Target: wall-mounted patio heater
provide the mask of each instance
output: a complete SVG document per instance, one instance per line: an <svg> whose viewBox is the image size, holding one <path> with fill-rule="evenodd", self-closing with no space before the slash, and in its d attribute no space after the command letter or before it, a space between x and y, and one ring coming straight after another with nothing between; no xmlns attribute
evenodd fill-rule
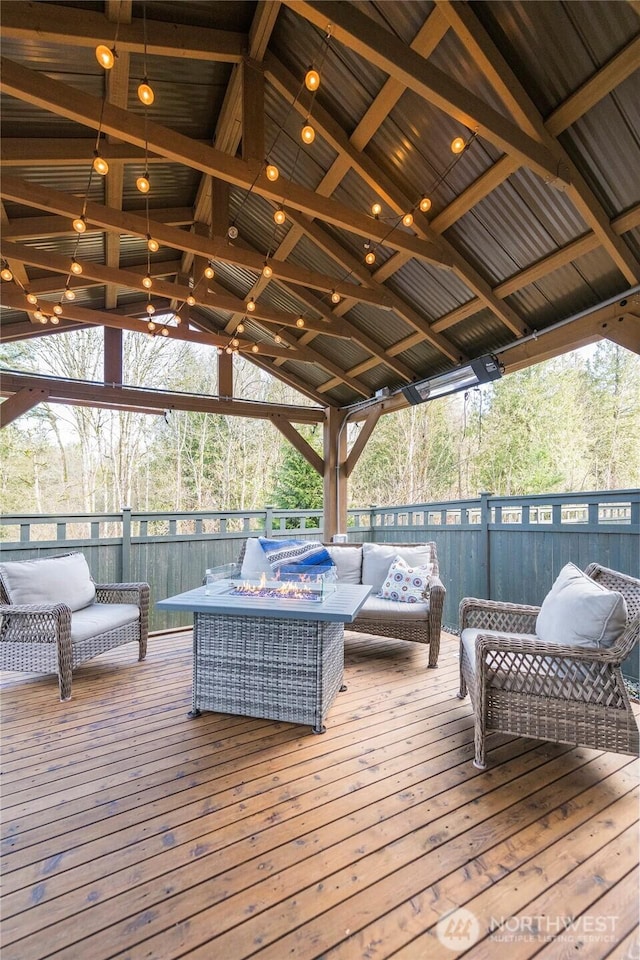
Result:
<svg viewBox="0 0 640 960"><path fill-rule="evenodd" d="M417 383L406 385L401 391L410 404L414 405L446 395L471 388L500 378L502 373L498 360L493 355L486 355L445 373L424 380Z"/></svg>

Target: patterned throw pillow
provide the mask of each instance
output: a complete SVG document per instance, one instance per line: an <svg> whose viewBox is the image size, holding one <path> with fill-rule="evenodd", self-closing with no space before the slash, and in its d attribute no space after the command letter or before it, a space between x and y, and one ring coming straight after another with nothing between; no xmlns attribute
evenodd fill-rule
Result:
<svg viewBox="0 0 640 960"><path fill-rule="evenodd" d="M429 583L428 579L432 571L432 564L410 567L399 555L391 564L380 593L380 598L409 603L423 602L428 598Z"/></svg>

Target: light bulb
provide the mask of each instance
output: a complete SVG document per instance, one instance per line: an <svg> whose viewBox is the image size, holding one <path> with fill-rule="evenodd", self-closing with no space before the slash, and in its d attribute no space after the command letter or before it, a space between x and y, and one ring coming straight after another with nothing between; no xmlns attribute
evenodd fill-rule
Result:
<svg viewBox="0 0 640 960"><path fill-rule="evenodd" d="M196 301L196 300L194 296L190 294L186 299L186 303L190 306L191 306L195 305Z"/></svg>
<svg viewBox="0 0 640 960"><path fill-rule="evenodd" d="M282 339L280 335L279 334L275 334L274 338L274 342L278 344L282 343Z"/></svg>
<svg viewBox="0 0 640 960"><path fill-rule="evenodd" d="M169 333L169 331L167 327L163 327L161 331L161 335L165 337L168 337Z"/></svg>
<svg viewBox="0 0 640 960"><path fill-rule="evenodd" d="M215 272L212 266L209 264L204 270L204 277L207 279L213 279L215 275Z"/></svg>
<svg viewBox="0 0 640 960"><path fill-rule="evenodd" d="M315 137L315 129L309 124L307 124L302 127L301 134L301 138L304 143L310 144L314 141Z"/></svg>
<svg viewBox="0 0 640 960"><path fill-rule="evenodd" d="M76 295L74 291L69 288L66 288L64 292L64 298L67 300L71 301L75 299Z"/></svg>
<svg viewBox="0 0 640 960"><path fill-rule="evenodd" d="M375 263L375 261L376 257L374 252L372 251L371 251L366 254L365 258L365 262L369 265L371 265Z"/></svg>
<svg viewBox="0 0 640 960"><path fill-rule="evenodd" d="M43 313L39 310L35 310L33 314L34 318L35 319L41 322L43 322L44 317Z"/></svg>
<svg viewBox="0 0 640 960"><path fill-rule="evenodd" d="M277 167L273 164L268 164L265 171L267 177L271 182L275 182L279 176L279 172Z"/></svg>
<svg viewBox="0 0 640 960"><path fill-rule="evenodd" d="M339 303L341 298L339 293L335 291L333 291L331 295L331 302L335 304Z"/></svg>
<svg viewBox="0 0 640 960"><path fill-rule="evenodd" d="M460 154L464 150L465 146L465 142L462 137L458 136L452 140L451 145L451 151L455 154Z"/></svg>
<svg viewBox="0 0 640 960"><path fill-rule="evenodd" d="M236 328L236 332L241 334L245 331L245 327L243 323L239 322Z"/></svg>
<svg viewBox="0 0 640 960"><path fill-rule="evenodd" d="M58 316L62 315L63 311L61 304L56 304L53 308L53 313L57 316Z"/></svg>
<svg viewBox="0 0 640 960"><path fill-rule="evenodd" d="M155 98L153 90L147 82L145 77L145 79L138 87L137 91L140 101L146 106L153 104Z"/></svg>
<svg viewBox="0 0 640 960"><path fill-rule="evenodd" d="M0 272L2 279L8 282L13 279L13 274L11 270L8 266L5 266Z"/></svg>
<svg viewBox="0 0 640 960"><path fill-rule="evenodd" d="M151 289L153 283L152 279L148 273L142 280L142 284L145 289Z"/></svg>
<svg viewBox="0 0 640 960"><path fill-rule="evenodd" d="M371 208L371 212L373 216L378 217L382 211L382 205L378 202L374 202Z"/></svg>
<svg viewBox="0 0 640 960"><path fill-rule="evenodd" d="M223 350L222 347L218 346L217 348L217 352L218 356L221 356L223 354Z"/></svg>
<svg viewBox="0 0 640 960"><path fill-rule="evenodd" d="M59 323L59 317L54 315L49 318L50 319L52 324L54 325L58 325Z"/></svg>
<svg viewBox="0 0 640 960"><path fill-rule="evenodd" d="M308 71L305 77L305 85L307 89L313 92L317 90L320 84L320 78L319 74L315 69L311 68Z"/></svg>
<svg viewBox="0 0 640 960"><path fill-rule="evenodd" d="M265 264L262 270L262 274L264 278L268 279L272 277L273 273L273 271L271 267L266 263Z"/></svg>
<svg viewBox="0 0 640 960"><path fill-rule="evenodd" d="M413 216L411 212L404 214L402 220L403 226L410 227L413 223Z"/></svg>
<svg viewBox="0 0 640 960"><path fill-rule="evenodd" d="M74 219L72 223L73 228L77 233L81 234L86 231L86 220L84 214L82 216Z"/></svg>
<svg viewBox="0 0 640 960"><path fill-rule="evenodd" d="M239 353L239 351L237 347L235 348L233 348L231 352L234 354L234 355Z"/></svg>
<svg viewBox="0 0 640 960"><path fill-rule="evenodd" d="M71 265L70 270L73 274L77 276L82 274L83 268L81 264L77 260L73 259Z"/></svg>
<svg viewBox="0 0 640 960"><path fill-rule="evenodd" d="M249 312L254 312L256 309L256 305L255 301L252 297L247 303L246 308L248 313Z"/></svg>
<svg viewBox="0 0 640 960"><path fill-rule="evenodd" d="M304 327L304 318L300 317L296 319L296 325L299 329Z"/></svg>
<svg viewBox="0 0 640 960"><path fill-rule="evenodd" d="M231 342L231 345L234 347L238 347L240 342L237 338L233 338Z"/></svg>
<svg viewBox="0 0 640 960"><path fill-rule="evenodd" d="M47 324L49 320L49 317L46 315L42 315L41 313L40 320L41 324Z"/></svg>
<svg viewBox="0 0 640 960"><path fill-rule="evenodd" d="M274 213L273 218L276 224L281 225L285 223L286 217L284 210L282 208L278 208Z"/></svg>
<svg viewBox="0 0 640 960"><path fill-rule="evenodd" d="M231 346L227 346L226 348L225 346L225 353L229 355L231 355L233 351Z"/></svg>
<svg viewBox="0 0 640 960"><path fill-rule="evenodd" d="M234 225L230 225L227 230L227 234L228 238L232 239L236 239L238 236L238 228Z"/></svg>
<svg viewBox="0 0 640 960"><path fill-rule="evenodd" d="M36 295L32 293L28 293L27 296L27 300L29 304L35 305L38 303L38 299Z"/></svg>
<svg viewBox="0 0 640 960"><path fill-rule="evenodd" d="M259 348L257 344L254 343L251 347L251 352L255 354L259 352Z"/></svg>
<svg viewBox="0 0 640 960"><path fill-rule="evenodd" d="M431 208L432 204L431 199L425 196L420 201L419 207L422 213L427 213Z"/></svg>
<svg viewBox="0 0 640 960"><path fill-rule="evenodd" d="M136 186L138 190L142 193L148 193L150 189L150 184L147 176L144 175L137 178L136 182Z"/></svg>
<svg viewBox="0 0 640 960"><path fill-rule="evenodd" d="M106 176L109 170L109 166L106 160L98 154L96 152L93 162L93 170L101 176Z"/></svg>
<svg viewBox="0 0 640 960"><path fill-rule="evenodd" d="M103 44L101 44L96 47L95 52L96 58L99 64L105 69L110 69L114 66L115 58L115 51Z"/></svg>
<svg viewBox="0 0 640 960"><path fill-rule="evenodd" d="M147 329L151 332L155 331L156 327L156 323L151 320L147 323Z"/></svg>
<svg viewBox="0 0 640 960"><path fill-rule="evenodd" d="M148 235L147 240L147 247L150 252L157 252L159 248L159 242L155 239Z"/></svg>
<svg viewBox="0 0 640 960"><path fill-rule="evenodd" d="M153 304L149 303L146 306L146 311L149 315L153 315L155 312L155 308Z"/></svg>

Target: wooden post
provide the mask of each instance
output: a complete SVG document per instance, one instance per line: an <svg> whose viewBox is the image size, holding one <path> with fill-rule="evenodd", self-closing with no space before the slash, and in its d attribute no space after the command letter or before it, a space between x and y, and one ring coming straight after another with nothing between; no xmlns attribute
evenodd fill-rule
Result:
<svg viewBox="0 0 640 960"><path fill-rule="evenodd" d="M103 343L103 379L106 384L122 384L123 380L123 338L121 329L109 327L105 327L103 334L104 338Z"/></svg>
<svg viewBox="0 0 640 960"><path fill-rule="evenodd" d="M131 572L131 507L127 506L122 506L122 560L121 581L125 583L130 582Z"/></svg>
<svg viewBox="0 0 640 960"><path fill-rule="evenodd" d="M480 518L481 528L481 537L480 566L483 576L484 590L483 597L486 599L491 599L491 565L490 534L489 529L490 515L489 498L493 495L488 492L480 492L481 510L481 514Z"/></svg>
<svg viewBox="0 0 640 960"><path fill-rule="evenodd" d="M335 408L326 408L326 416L324 427L324 539L329 540L337 533L347 533L347 484L346 463L347 459L346 412Z"/></svg>
<svg viewBox="0 0 640 960"><path fill-rule="evenodd" d="M218 362L218 394L220 397L233 398L233 356L223 351L217 358Z"/></svg>

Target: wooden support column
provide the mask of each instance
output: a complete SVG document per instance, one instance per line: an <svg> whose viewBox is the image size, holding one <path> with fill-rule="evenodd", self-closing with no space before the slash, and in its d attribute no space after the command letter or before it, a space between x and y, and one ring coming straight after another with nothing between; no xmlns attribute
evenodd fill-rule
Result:
<svg viewBox="0 0 640 960"><path fill-rule="evenodd" d="M324 426L324 539L329 540L337 533L345 533L347 529L347 496L346 453L347 449L346 422L347 412L334 408L327 408Z"/></svg>
<svg viewBox="0 0 640 960"><path fill-rule="evenodd" d="M110 384L122 384L123 380L123 330L111 327L105 327L103 334L104 338L103 343L103 378L105 383Z"/></svg>
<svg viewBox="0 0 640 960"><path fill-rule="evenodd" d="M246 58L243 62L243 107L242 130L242 156L245 161L256 159L261 160L265 158L264 125L264 74L262 65L250 59Z"/></svg>
<svg viewBox="0 0 640 960"><path fill-rule="evenodd" d="M225 236L229 225L229 184L217 178L211 177L211 212L212 234L215 236Z"/></svg>
<svg viewBox="0 0 640 960"><path fill-rule="evenodd" d="M218 357L218 394L220 397L229 398L233 397L233 356L223 351Z"/></svg>

